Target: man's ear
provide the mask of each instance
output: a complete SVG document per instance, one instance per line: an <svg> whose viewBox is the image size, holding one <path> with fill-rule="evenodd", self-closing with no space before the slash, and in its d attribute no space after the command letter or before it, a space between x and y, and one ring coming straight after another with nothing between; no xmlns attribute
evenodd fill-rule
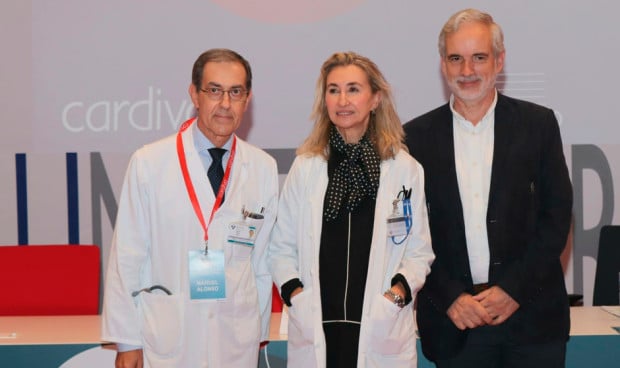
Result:
<svg viewBox="0 0 620 368"><path fill-rule="evenodd" d="M189 94L195 109L198 109L198 92L196 88L193 84L194 83L190 83L188 90L188 92Z"/></svg>
<svg viewBox="0 0 620 368"><path fill-rule="evenodd" d="M250 101L253 96L251 89L248 93L247 97L245 101L245 104L244 111L246 111L250 103Z"/></svg>
<svg viewBox="0 0 620 368"><path fill-rule="evenodd" d="M504 66L505 58L505 51L502 51L496 58L496 73L498 74L502 72Z"/></svg>

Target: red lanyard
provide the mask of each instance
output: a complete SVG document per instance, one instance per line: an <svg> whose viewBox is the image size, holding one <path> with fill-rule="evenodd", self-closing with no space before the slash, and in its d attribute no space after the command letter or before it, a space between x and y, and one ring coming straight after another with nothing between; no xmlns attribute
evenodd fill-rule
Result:
<svg viewBox="0 0 620 368"><path fill-rule="evenodd" d="M236 136L233 136L233 140L230 155L226 167L225 173L218 191L216 199L211 212L208 224L205 221L188 171L181 132L182 133L191 125L195 118L191 118L182 124L178 133L176 142L177 148L177 152L181 169L188 194L196 215L202 226L204 231L205 248L205 252L207 251L208 235L208 228L213 218L215 213L220 206L229 180L230 172L234 160L236 149Z"/></svg>

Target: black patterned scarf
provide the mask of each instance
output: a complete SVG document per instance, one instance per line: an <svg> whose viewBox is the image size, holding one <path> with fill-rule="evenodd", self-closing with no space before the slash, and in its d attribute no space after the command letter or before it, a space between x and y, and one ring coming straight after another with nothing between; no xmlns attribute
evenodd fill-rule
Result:
<svg viewBox="0 0 620 368"><path fill-rule="evenodd" d="M357 144L349 144L345 143L337 129L332 125L329 141L330 154L337 153L344 157L337 165L329 181L326 194L324 207L324 216L326 221L335 220L343 206L350 212L354 211L364 198L369 197L375 198L379 187L380 165L381 160L372 143L366 133Z"/></svg>

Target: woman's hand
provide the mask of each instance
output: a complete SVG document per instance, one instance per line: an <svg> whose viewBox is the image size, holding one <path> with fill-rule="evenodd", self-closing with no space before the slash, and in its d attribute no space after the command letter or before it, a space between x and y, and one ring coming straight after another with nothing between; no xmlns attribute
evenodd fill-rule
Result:
<svg viewBox="0 0 620 368"><path fill-rule="evenodd" d="M290 298L292 303L292 298L303 291L303 288L302 287L298 287L292 292Z"/></svg>
<svg viewBox="0 0 620 368"><path fill-rule="evenodd" d="M395 283L389 290L384 293L384 297L392 302L402 308L405 303L405 296L406 292L404 286L399 282Z"/></svg>

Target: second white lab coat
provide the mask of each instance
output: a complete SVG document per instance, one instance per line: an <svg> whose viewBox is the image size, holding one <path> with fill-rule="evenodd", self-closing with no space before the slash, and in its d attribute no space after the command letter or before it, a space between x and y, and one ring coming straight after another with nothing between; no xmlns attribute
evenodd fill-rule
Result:
<svg viewBox="0 0 620 368"><path fill-rule="evenodd" d="M381 163L380 182L376 203L373 233L362 315L357 366L361 368L380 367L398 368L415 367L417 363L415 326L412 302L401 309L383 296L384 291L390 288L392 278L399 273L405 277L414 296L423 285L434 257L432 250L425 203L423 168L406 152L400 151L394 159L385 160ZM319 257L324 197L328 182L327 161L321 156L297 156L283 186L278 209L278 219L273 230L269 251L269 263L275 282L280 286L293 278L299 278L304 285L303 291L291 300L293 306L289 308L288 337L288 368L325 368L326 350L322 325L321 298L319 275ZM387 235L387 219L393 212L393 202L403 187L412 189L411 201L412 205L413 223L409 236L403 244L397 245Z"/></svg>
<svg viewBox="0 0 620 368"><path fill-rule="evenodd" d="M176 134L158 142L144 146L133 155L124 181L106 276L102 325L102 340L144 347L145 367L228 367L235 368L256 367L260 342L268 338L272 283L266 263L266 245L276 216L278 193L278 175L275 160L264 152L238 138L235 158L224 201L208 228L210 250L223 249L226 261L225 274L226 300L191 301L189 295L188 250L204 249L204 233L190 201L180 168L176 148ZM182 134L188 168L204 217L208 221L215 198L194 143L192 128ZM227 242L228 224L242 219L241 210L243 206L252 212L264 207L265 221L253 247ZM131 292L154 285L162 285L173 293L169 296L158 290L132 297Z"/></svg>

